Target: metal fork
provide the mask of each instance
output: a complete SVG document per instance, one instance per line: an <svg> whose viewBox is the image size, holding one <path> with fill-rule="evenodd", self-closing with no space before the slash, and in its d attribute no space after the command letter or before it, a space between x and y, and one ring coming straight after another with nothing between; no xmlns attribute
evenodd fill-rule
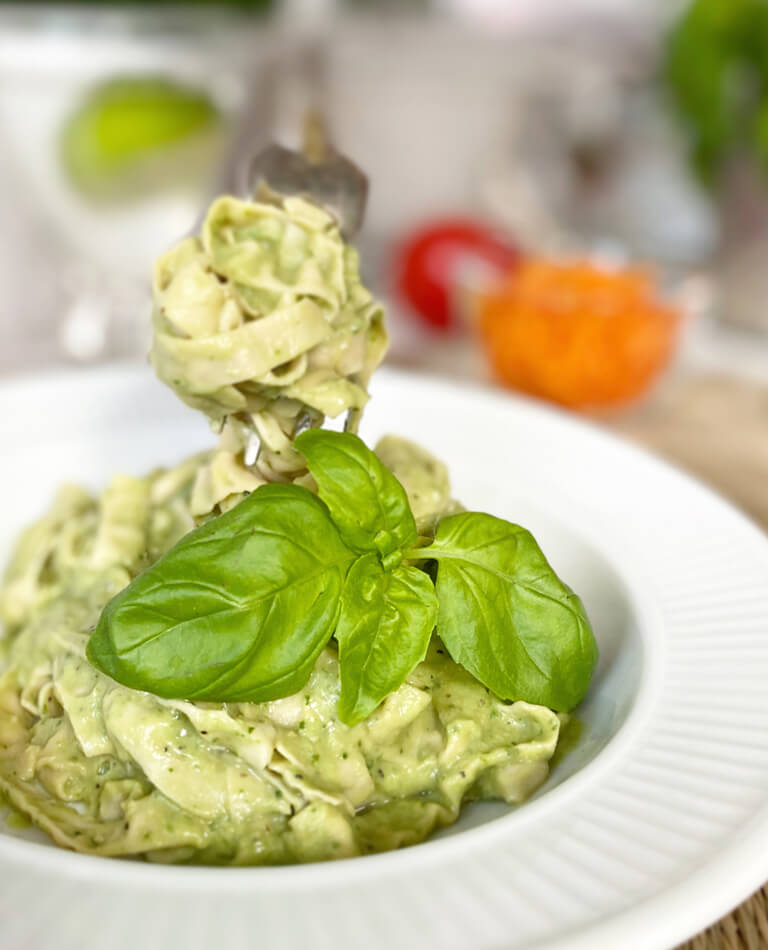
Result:
<svg viewBox="0 0 768 950"><path fill-rule="evenodd" d="M330 211L338 221L342 235L349 240L360 228L363 220L368 190L368 179L354 163L331 145L322 102L327 98L327 56L319 41L312 41L300 46L294 55L251 74L245 104L238 118L231 146L215 183L215 194L227 193L242 196L255 196L263 186L278 194L304 196ZM279 117L277 113L282 86L289 84L299 88L293 89L303 101L302 149L297 151L276 143L265 144L265 129L274 127Z"/></svg>

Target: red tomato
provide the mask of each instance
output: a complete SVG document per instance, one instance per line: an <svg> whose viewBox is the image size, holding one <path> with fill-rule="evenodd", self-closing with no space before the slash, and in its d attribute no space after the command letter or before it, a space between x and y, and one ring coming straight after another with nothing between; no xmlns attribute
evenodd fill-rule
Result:
<svg viewBox="0 0 768 950"><path fill-rule="evenodd" d="M478 283L508 273L520 260L520 253L511 243L494 233L490 228L470 219L451 218L437 220L417 229L395 248L394 261L395 287L407 304L432 326L443 329L454 328L460 323L455 304L461 289L474 289Z"/></svg>

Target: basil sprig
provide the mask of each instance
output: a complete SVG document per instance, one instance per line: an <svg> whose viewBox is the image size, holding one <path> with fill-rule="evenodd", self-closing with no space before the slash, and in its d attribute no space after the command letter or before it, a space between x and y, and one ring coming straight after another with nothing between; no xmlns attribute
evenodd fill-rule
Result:
<svg viewBox="0 0 768 950"><path fill-rule="evenodd" d="M430 545L419 547L414 519L403 485L359 439L352 434L310 430L294 440L318 486L318 496L297 485L262 486L230 511L191 532L122 591L105 607L86 647L91 663L124 685L166 697L218 701L264 701L289 695L304 687L319 653L335 634L339 650L340 681L339 718L349 726L361 721L401 684L424 656L435 626L452 658L502 699L521 699L568 711L584 697L597 659L597 646L580 599L557 577L527 530L486 514L464 513L443 518ZM422 566L437 561L436 584Z"/></svg>

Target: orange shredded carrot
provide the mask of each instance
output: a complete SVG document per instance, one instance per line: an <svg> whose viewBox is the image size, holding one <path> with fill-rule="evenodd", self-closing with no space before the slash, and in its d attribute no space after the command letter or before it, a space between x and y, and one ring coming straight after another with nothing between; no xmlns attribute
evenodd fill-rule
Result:
<svg viewBox="0 0 768 950"><path fill-rule="evenodd" d="M500 286L479 299L478 326L495 372L505 384L570 407L600 406L624 403L643 394L674 353L681 319L679 312L659 299L650 276L640 269L608 270L587 261L565 263L529 258Z"/></svg>

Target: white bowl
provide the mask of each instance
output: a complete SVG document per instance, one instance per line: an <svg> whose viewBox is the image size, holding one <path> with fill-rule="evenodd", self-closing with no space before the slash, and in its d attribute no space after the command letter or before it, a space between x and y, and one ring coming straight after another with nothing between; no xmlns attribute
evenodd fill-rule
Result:
<svg viewBox="0 0 768 950"><path fill-rule="evenodd" d="M533 800L514 810L499 804L471 805L456 825L422 845L389 854L300 867L228 869L161 866L75 855L57 848L36 831L7 826L0 836L0 945L15 948L156 948L322 947L558 948L669 947L713 921L768 878L768 745L763 732L768 706L768 540L742 516L706 489L656 460L569 416L527 401L384 370L377 378L362 433L369 441L391 431L416 439L450 464L456 495L470 508L489 511L530 527L560 575L581 594L597 632L602 657L588 698L577 713L584 729L578 748L560 763ZM0 556L5 557L19 527L44 510L58 481L77 480L98 488L113 471L140 473L212 444L206 424L161 387L144 367L115 367L82 373L50 375L0 386L1 503Z"/></svg>

